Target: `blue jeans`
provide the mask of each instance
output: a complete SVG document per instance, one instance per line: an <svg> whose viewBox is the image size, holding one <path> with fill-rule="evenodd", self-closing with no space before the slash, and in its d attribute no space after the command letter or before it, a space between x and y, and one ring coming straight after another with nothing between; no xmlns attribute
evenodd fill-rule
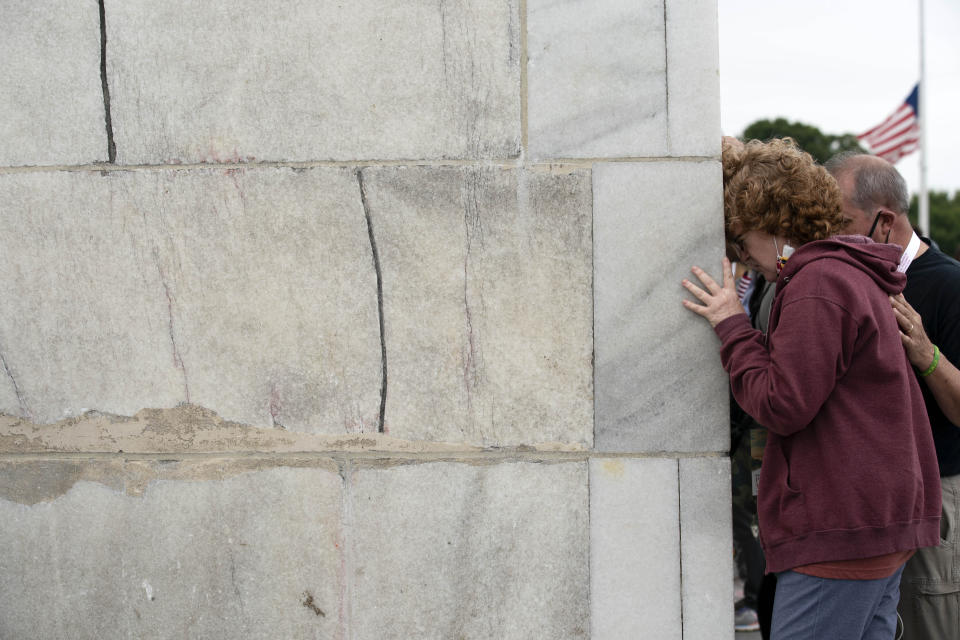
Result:
<svg viewBox="0 0 960 640"><path fill-rule="evenodd" d="M874 580L841 580L820 578L789 571L779 573L774 604L771 640L893 640L897 624L897 605L899 598L899 584L903 569L902 565L891 577Z"/></svg>

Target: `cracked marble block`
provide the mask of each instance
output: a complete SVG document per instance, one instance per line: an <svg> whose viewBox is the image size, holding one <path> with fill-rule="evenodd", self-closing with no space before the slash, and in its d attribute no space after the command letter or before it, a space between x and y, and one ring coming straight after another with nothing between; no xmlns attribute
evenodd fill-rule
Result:
<svg viewBox="0 0 960 640"><path fill-rule="evenodd" d="M499 446L560 442L589 447L592 436L592 352L590 172L580 170L550 172L483 168L364 168L368 207L382 272L385 344L388 375L385 427L395 437Z"/></svg>
<svg viewBox="0 0 960 640"><path fill-rule="evenodd" d="M68 165L107 161L108 144L100 69L100 23L97 3L68 0L49 0L39 3L33 0L7 0L0 4L0 58L4 61L0 78L0 165Z"/></svg>
<svg viewBox="0 0 960 640"><path fill-rule="evenodd" d="M654 638L666 640L681 640L683 620L682 602L680 514L678 488L678 460L665 459L595 458L589 461L590 513L590 566L591 640L632 640L636 638ZM718 502L718 506L730 506L728 500Z"/></svg>
<svg viewBox="0 0 960 640"><path fill-rule="evenodd" d="M668 155L667 60L663 1L579 0L558 3L547 0L528 0L528 108L530 153L534 159L639 156Z"/></svg>
<svg viewBox="0 0 960 640"><path fill-rule="evenodd" d="M518 0L458 0L426 3L389 0L379 2L223 0L207 1L106 0L107 63L118 163L161 163L393 159L504 158L518 156L520 143L520 27Z"/></svg>
<svg viewBox="0 0 960 640"><path fill-rule="evenodd" d="M719 342L707 322L681 306L685 291L680 284L695 263L718 278L723 251L722 175L718 161L665 161L636 163L599 164L594 167L594 205L596 392L596 449L603 451L674 452L722 452L729 448L728 382L719 360Z"/></svg>
<svg viewBox="0 0 960 640"><path fill-rule="evenodd" d="M496 464L437 463L379 468L357 468L348 475L347 490L354 532L347 570L354 592L352 629L356 638L507 639L549 638L558 640L589 637L589 549L586 462L538 463L507 462Z"/></svg>
<svg viewBox="0 0 960 640"><path fill-rule="evenodd" d="M334 464L315 460L292 466L237 459L188 462L40 461L0 462L0 630L2 638L277 638L336 637L343 632L344 576L340 557L344 534L340 517L341 479Z"/></svg>
<svg viewBox="0 0 960 640"><path fill-rule="evenodd" d="M129 416L143 408L192 403L214 411L225 419L254 425L323 433L352 433L377 429L381 394L381 366L376 271L356 173L339 169L268 169L9 174L0 177L0 200L6 203L0 218L0 286L5 303L0 306L0 411L45 424L89 409Z"/></svg>

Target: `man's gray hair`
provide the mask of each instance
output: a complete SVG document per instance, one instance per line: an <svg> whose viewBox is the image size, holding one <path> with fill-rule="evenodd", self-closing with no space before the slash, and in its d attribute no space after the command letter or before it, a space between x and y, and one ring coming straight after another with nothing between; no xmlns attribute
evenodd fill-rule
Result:
<svg viewBox="0 0 960 640"><path fill-rule="evenodd" d="M909 207L909 194L905 180L892 165L873 156L855 152L843 152L833 157L825 164L825 168L837 179L849 173L853 176L854 193L849 194L854 205L863 211L870 212L879 207L887 208L899 214L907 214Z"/></svg>

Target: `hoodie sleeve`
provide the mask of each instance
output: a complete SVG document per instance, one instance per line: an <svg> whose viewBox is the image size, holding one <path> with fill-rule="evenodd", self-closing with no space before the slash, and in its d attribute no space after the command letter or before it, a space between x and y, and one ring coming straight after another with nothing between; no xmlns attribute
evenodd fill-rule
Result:
<svg viewBox="0 0 960 640"><path fill-rule="evenodd" d="M786 436L801 430L812 421L849 365L851 351L856 339L857 327L849 313L837 303L821 297L811 296L784 302L778 324L770 333L766 345L762 333L751 328L744 316L729 318L716 326L715 331L722 341L721 358L724 369L729 373L732 391L739 405L757 421L778 434Z"/></svg>

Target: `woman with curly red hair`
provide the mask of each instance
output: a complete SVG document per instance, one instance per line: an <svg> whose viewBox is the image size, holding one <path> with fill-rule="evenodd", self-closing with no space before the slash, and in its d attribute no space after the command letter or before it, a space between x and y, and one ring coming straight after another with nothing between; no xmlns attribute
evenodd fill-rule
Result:
<svg viewBox="0 0 960 640"><path fill-rule="evenodd" d="M921 393L904 352L888 296L901 292L906 280L897 270L900 248L875 243L862 236L837 236L844 226L839 189L832 177L789 139L723 146L725 228L739 259L777 285L766 336L752 328L736 295L728 259L723 260L724 278L721 286L697 266L692 268L703 287L685 279L682 284L699 302L684 300L684 306L708 320L721 341L721 363L728 372L735 401L769 430L757 497L760 533L768 570L778 575L772 634L774 640L836 638L893 639L902 566L917 548L939 544L940 497L937 461Z"/></svg>

